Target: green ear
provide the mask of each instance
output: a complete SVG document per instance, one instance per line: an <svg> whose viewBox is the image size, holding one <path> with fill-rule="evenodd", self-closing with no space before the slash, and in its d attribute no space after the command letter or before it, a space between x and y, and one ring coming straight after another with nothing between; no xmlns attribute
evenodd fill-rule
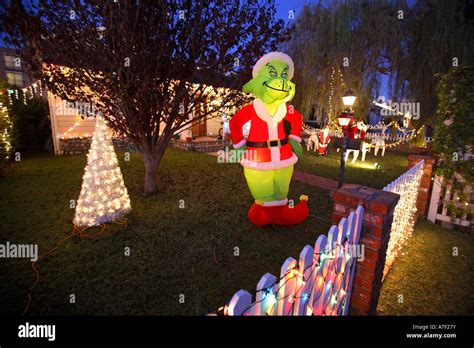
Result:
<svg viewBox="0 0 474 348"><path fill-rule="evenodd" d="M255 78L254 78L247 82L243 87L243 92L246 93L250 93L254 94L254 90L256 86L256 79L259 77Z"/></svg>
<svg viewBox="0 0 474 348"><path fill-rule="evenodd" d="M265 93L265 87L263 83L265 82L267 78L265 76L259 75L252 79L243 86L243 92L246 93L250 93L258 97L258 98L262 98Z"/></svg>
<svg viewBox="0 0 474 348"><path fill-rule="evenodd" d="M285 101L288 102L292 100L295 95L295 87L296 87L294 83L290 81L288 81L289 89L289 95Z"/></svg>

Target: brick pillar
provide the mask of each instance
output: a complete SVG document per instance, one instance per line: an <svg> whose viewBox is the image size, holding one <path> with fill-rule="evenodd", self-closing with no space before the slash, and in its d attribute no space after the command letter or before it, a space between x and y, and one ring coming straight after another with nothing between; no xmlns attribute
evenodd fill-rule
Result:
<svg viewBox="0 0 474 348"><path fill-rule="evenodd" d="M387 250L394 210L400 195L358 185L350 185L333 192L333 210L332 219L334 224L338 224L341 219L348 216L351 211L356 209L359 204L363 204L364 212L361 234L359 243L364 249L364 260L358 260L351 296L349 315L375 315L379 297Z"/></svg>
<svg viewBox="0 0 474 348"><path fill-rule="evenodd" d="M415 165L422 160L424 160L424 168L418 192L417 205L417 216L426 216L429 204L429 200L432 186L431 176L432 176L433 167L435 163L435 159L432 157L424 155L418 155L410 154L408 157L408 169L412 168Z"/></svg>

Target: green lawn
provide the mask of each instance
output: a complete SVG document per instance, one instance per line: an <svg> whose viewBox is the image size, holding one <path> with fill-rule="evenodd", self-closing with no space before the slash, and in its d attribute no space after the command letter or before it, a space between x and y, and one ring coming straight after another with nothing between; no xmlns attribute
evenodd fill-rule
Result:
<svg viewBox="0 0 474 348"><path fill-rule="evenodd" d="M123 162L123 154L119 153L120 165L130 194L133 210L129 217L129 228L113 236L98 240L75 239L68 241L46 259L40 261L41 284L34 292L29 314L148 314L202 315L215 310L226 303L237 290L244 289L253 292L260 277L267 272L277 274L284 260L289 256L297 257L304 245L313 245L318 235L328 231L332 203L327 191L307 187L302 183L292 181L290 197L296 198L303 193L308 193L311 217L306 223L295 227L257 228L248 222L246 215L252 201L240 165L218 164L214 156L169 148L157 175L161 191L154 196L144 197L142 193L143 166L139 155L133 154L130 162ZM457 232L449 231L421 221L404 254L398 259L383 285L379 308L380 314L474 314L473 292L474 288L474 237ZM38 242L41 255L70 233L74 210L69 208L69 200L78 198L86 159L85 155L52 157L37 156L15 163L7 176L0 181L0 218L2 222L0 240L18 244ZM0 263L0 314L21 314L26 303L27 289L34 283L35 277L29 261L25 259L2 259ZM323 159L311 154L305 156L304 162L311 161L318 174L330 176L336 167L324 165L336 161L336 154ZM387 152L386 163L403 172L406 166L405 155ZM375 176L357 175L354 171L352 178L375 183ZM452 256L453 246L459 247L459 257ZM124 256L124 247L131 247L131 256ZM76 304L69 304L70 294L75 294ZM178 209L181 198L185 203L185 209ZM185 294L185 304L179 302L180 294ZM400 293L404 296L403 304L397 303ZM386 177L394 178L399 174L389 172ZM237 246L240 256L233 256Z"/></svg>
<svg viewBox="0 0 474 348"><path fill-rule="evenodd" d="M344 182L364 185L370 187L381 189L406 171L408 163L407 158L408 154L387 150L384 157L381 157L379 150L378 156L373 156L373 150L367 154L365 162L360 161L361 155L360 153L359 158L354 164L351 163L352 159L352 154L345 166ZM340 153L331 147L328 156L321 156L314 152L304 150L304 156L296 167L297 170L337 180L340 166ZM379 170L374 168L374 163L379 163L381 167Z"/></svg>
<svg viewBox="0 0 474 348"><path fill-rule="evenodd" d="M123 162L123 154L119 154L120 164L130 196L133 210L129 217L129 228L113 236L98 240L75 239L68 241L46 259L37 263L42 277L40 285L34 292L29 314L205 314L225 304L235 292L242 288L250 291L254 290L260 277L267 272L277 275L284 260L290 256L297 258L302 248L307 244L313 245L319 234L326 233L330 225L331 201L326 191L305 186L295 181L291 185L290 197L297 198L303 193L308 193L311 218L305 223L291 228L257 228L248 222L246 214L252 202L240 165L218 164L216 158L208 155L169 148L157 175L161 192L148 198L142 195L143 165L139 156L134 153L130 162ZM41 255L73 231L71 224L74 210L69 208L69 200L78 198L86 159L85 155L28 158L15 163L9 174L0 181L0 220L2 224L0 240L18 244L38 243ZM35 277L29 261L25 259L3 259L0 263L0 306L2 314L21 314L27 301L27 289L34 283ZM131 256L124 256L124 247L131 247ZM76 296L76 304L69 304L70 293ZM179 303L179 294L185 294L185 304ZM185 209L178 209L181 198L185 201ZM235 247L239 248L240 256L234 256Z"/></svg>
<svg viewBox="0 0 474 348"><path fill-rule="evenodd" d="M377 312L384 315L474 315L474 236L464 233L445 229L425 221L419 221L414 234L407 246L404 254L398 258L383 284ZM458 248L458 256L453 255L454 247ZM399 303L400 295L403 295L403 303Z"/></svg>

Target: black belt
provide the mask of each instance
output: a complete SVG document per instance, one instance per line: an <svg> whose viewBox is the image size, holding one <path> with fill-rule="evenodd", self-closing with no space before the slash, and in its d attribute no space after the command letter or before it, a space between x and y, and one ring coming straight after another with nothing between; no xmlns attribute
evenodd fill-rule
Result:
<svg viewBox="0 0 474 348"><path fill-rule="evenodd" d="M284 139L272 140L268 140L265 142L257 142L247 141L247 145L248 147L259 148L265 148L276 147L276 146L280 147L288 143L288 139L286 138Z"/></svg>

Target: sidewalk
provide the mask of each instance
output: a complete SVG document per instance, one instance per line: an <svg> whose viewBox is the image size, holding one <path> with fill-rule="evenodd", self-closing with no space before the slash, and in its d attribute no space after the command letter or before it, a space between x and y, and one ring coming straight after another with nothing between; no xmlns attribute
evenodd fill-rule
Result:
<svg viewBox="0 0 474 348"><path fill-rule="evenodd" d="M319 176L312 174L300 172L295 170L293 174L293 179L311 186L317 187L328 190L333 191L337 189L338 182L334 180Z"/></svg>

